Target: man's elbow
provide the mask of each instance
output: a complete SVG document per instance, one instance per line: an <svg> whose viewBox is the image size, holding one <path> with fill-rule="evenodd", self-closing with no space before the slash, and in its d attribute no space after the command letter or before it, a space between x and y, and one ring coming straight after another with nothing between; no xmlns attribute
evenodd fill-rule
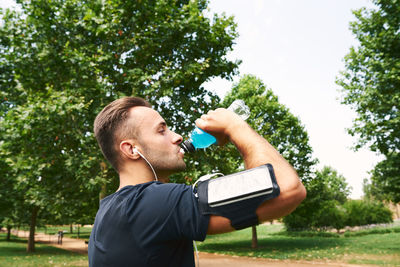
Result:
<svg viewBox="0 0 400 267"><path fill-rule="evenodd" d="M284 208L282 209L283 213L281 215L285 216L289 214L297 208L300 204L306 197L307 193L305 188L299 178L297 178L295 183L293 183L289 186L281 190L281 196L280 194L281 203L284 203Z"/></svg>
<svg viewBox="0 0 400 267"><path fill-rule="evenodd" d="M288 201L290 208L291 212L295 209L296 209L299 204L306 198L307 193L306 189L299 179L297 184L288 195Z"/></svg>
<svg viewBox="0 0 400 267"><path fill-rule="evenodd" d="M306 197L306 190L303 184L302 184L298 178L297 181L288 186L281 186L281 193L277 198L269 200L263 203L257 210L257 214L261 222L268 220L280 218L285 216L289 214L295 210Z"/></svg>
<svg viewBox="0 0 400 267"><path fill-rule="evenodd" d="M298 205L306 198L307 194L306 188L304 186L300 181L299 189L298 187L297 192L297 198L298 204L296 205Z"/></svg>

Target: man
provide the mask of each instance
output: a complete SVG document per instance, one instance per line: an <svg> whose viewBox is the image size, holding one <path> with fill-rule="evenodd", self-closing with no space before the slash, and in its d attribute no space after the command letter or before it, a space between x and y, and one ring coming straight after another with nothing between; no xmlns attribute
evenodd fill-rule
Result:
<svg viewBox="0 0 400 267"><path fill-rule="evenodd" d="M103 153L119 174L120 184L118 190L101 201L89 242L89 266L194 266L193 240L204 240L207 234L225 233L234 230L229 219L214 215L206 216L201 214L198 207L198 201L194 195L190 186L179 184L167 184L168 176L175 172L184 170L186 165L183 160L184 155L179 146L182 141L181 136L169 130L163 118L145 100L135 97L125 97L112 102L99 113L94 124L94 132ZM295 171L281 155L263 138L236 114L225 109L219 109L209 112L196 121L197 126L216 137L219 145L223 145L230 141L237 147L243 157L246 169L256 167L268 163L272 164L281 193L278 197L264 202L257 208L256 212L260 222L282 217L293 211L305 197L306 193Z"/></svg>

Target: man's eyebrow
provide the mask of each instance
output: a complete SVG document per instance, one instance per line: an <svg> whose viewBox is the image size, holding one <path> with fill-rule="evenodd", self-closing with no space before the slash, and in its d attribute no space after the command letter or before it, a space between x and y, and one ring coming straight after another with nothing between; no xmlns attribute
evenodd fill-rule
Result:
<svg viewBox="0 0 400 267"><path fill-rule="evenodd" d="M157 130L160 126L163 127L167 127L167 125L165 121L162 121L158 123L155 128L157 128Z"/></svg>

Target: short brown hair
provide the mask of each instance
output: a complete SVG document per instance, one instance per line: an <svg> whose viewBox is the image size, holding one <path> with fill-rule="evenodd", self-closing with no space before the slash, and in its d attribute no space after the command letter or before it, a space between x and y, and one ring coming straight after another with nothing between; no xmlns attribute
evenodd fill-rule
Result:
<svg viewBox="0 0 400 267"><path fill-rule="evenodd" d="M121 138L135 138L135 130L128 127L126 123L129 115L129 111L132 107L139 106L143 106L151 108L151 105L145 100L139 97L123 97L112 102L105 107L97 116L94 122L94 134L105 158L109 161L116 171L119 172L120 164L120 155L115 145L117 140Z"/></svg>

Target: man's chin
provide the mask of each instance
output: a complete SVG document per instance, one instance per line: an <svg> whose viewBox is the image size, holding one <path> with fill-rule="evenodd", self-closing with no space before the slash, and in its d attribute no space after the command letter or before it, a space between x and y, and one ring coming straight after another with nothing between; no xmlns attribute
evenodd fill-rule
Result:
<svg viewBox="0 0 400 267"><path fill-rule="evenodd" d="M186 164L185 162L181 162L183 163L178 165L180 166L178 166L174 169L174 173L181 172L179 171L184 171L186 168Z"/></svg>
<svg viewBox="0 0 400 267"><path fill-rule="evenodd" d="M169 170L164 170L163 172L165 176L168 176L173 174L178 173L185 170L186 168L186 163L182 162L182 164L177 165L172 168L167 169Z"/></svg>

